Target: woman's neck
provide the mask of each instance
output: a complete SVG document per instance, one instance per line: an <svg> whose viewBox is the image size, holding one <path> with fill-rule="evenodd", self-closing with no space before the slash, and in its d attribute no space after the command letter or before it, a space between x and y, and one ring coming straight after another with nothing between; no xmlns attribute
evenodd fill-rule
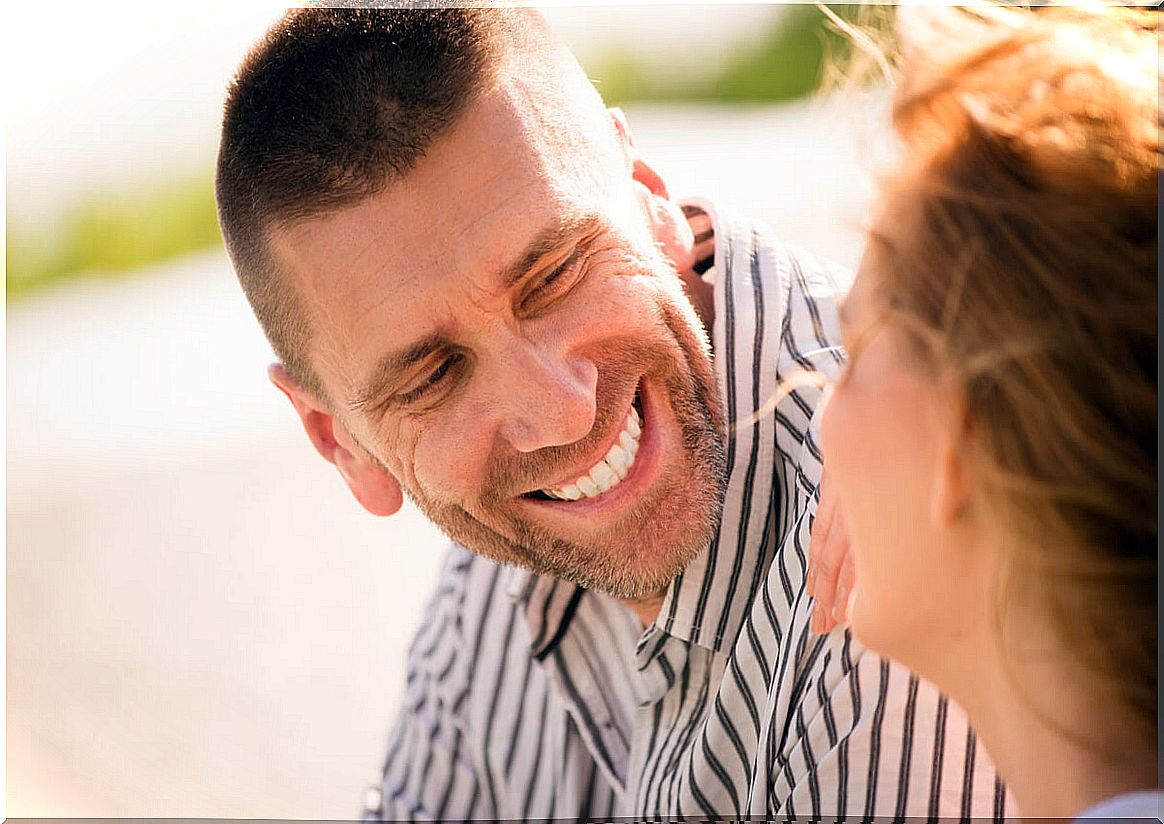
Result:
<svg viewBox="0 0 1164 824"><path fill-rule="evenodd" d="M1087 682L1067 667L1046 661L1006 664L999 655L986 656L995 666L983 667L974 683L966 686L959 700L966 709L977 732L1012 794L1023 817L1072 818L1098 802L1123 793L1156 787L1158 753L1154 729L1145 731L1142 725L1110 700L1074 686Z"/></svg>

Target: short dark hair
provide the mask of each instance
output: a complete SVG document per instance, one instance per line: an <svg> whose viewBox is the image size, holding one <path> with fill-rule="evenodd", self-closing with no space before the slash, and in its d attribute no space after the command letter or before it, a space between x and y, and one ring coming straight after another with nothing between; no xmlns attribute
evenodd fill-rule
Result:
<svg viewBox="0 0 1164 824"><path fill-rule="evenodd" d="M389 9L295 9L284 15L248 53L228 89L216 173L216 194L221 231L241 285L274 350L293 378L324 402L329 402L305 352L310 335L305 311L287 278L279 275L265 240L270 228L335 211L377 193L410 170L436 139L451 127L474 94L488 79L500 43L499 32L512 26L517 16L511 9Z"/></svg>

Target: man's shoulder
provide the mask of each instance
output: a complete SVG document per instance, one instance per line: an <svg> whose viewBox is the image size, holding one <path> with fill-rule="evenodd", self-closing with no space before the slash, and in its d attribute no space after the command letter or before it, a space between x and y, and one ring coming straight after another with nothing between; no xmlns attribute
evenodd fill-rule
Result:
<svg viewBox="0 0 1164 824"><path fill-rule="evenodd" d="M683 207L694 227L701 221L703 244L700 248L706 257L713 249L716 272L734 272L736 277L747 277L753 273L759 278L779 280L792 289L804 292L809 297L826 301L843 296L850 288L854 275L852 268L835 262L828 254L811 250L790 239L766 221L728 207L720 207L707 200L694 198L683 201Z"/></svg>
<svg viewBox="0 0 1164 824"><path fill-rule="evenodd" d="M427 688L437 685L447 689L459 690L466 687L476 665L488 663L478 658L505 653L483 642L495 634L498 626L508 627L520 620L517 585L523 579L520 571L496 563L454 542L449 546L437 580L436 589L427 606L408 652L408 681L410 687Z"/></svg>
<svg viewBox="0 0 1164 824"><path fill-rule="evenodd" d="M520 587L527 576L523 571L497 563L457 543L450 543L438 576L436 589L426 609L421 628L416 641L420 643L425 629L438 622L448 621L457 628L460 639L471 639L493 614L516 608L521 594Z"/></svg>

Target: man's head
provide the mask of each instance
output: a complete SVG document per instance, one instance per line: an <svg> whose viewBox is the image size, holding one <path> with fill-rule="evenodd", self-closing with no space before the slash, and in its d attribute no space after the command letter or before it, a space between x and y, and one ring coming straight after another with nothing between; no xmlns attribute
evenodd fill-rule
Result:
<svg viewBox="0 0 1164 824"><path fill-rule="evenodd" d="M373 513L392 514L405 491L450 536L478 552L628 598L660 591L710 538L720 504L724 476L723 421L705 333L681 289L674 262L690 249L690 231L657 177L636 155L622 119L610 115L577 64L531 11L451 10L293 11L250 53L229 93L216 185L223 233L245 291L285 367L273 367L272 377L294 404L315 447L339 469L359 501Z"/></svg>

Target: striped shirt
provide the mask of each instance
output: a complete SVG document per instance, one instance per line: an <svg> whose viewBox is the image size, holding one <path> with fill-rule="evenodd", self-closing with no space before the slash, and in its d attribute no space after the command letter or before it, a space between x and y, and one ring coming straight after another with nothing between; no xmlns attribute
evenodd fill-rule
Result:
<svg viewBox="0 0 1164 824"><path fill-rule="evenodd" d="M1007 808L1005 793L960 709L918 677L861 647L844 628L819 637L808 632L811 601L805 593L806 556L821 467L817 430L818 387L801 387L777 397L777 387L798 370L837 371L835 300L839 270L775 240L767 227L737 220L704 205L688 208L701 250L714 251L715 316L712 335L717 374L732 427L728 447L729 482L720 525L711 543L671 584L655 623L645 630L625 604L557 579L499 566L460 547L451 548L438 587L409 653L404 707L390 737L381 783L367 794L368 820L733 817L780 818L834 816L1000 817Z"/></svg>

